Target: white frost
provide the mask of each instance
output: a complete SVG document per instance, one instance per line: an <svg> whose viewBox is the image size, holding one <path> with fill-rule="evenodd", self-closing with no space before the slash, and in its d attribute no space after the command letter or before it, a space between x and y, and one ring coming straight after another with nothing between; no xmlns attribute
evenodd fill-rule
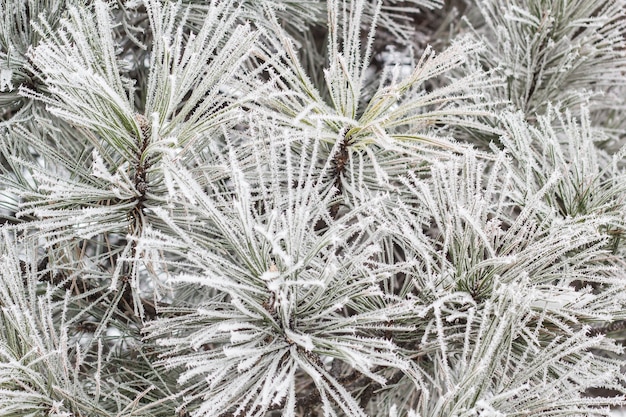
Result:
<svg viewBox="0 0 626 417"><path fill-rule="evenodd" d="M1 69L0 72L0 92L4 92L5 90L10 91L11 91L15 88L14 87L11 81L13 75L13 71L9 69Z"/></svg>

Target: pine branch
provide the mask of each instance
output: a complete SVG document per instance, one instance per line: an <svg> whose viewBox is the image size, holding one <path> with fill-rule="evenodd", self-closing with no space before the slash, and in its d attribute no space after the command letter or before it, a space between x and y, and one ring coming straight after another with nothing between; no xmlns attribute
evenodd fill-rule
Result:
<svg viewBox="0 0 626 417"><path fill-rule="evenodd" d="M438 0L246 0L116 1L0 0L0 416L298 417L382 417L610 415L609 408L625 405L624 355L626 172L624 139L625 0L492 0L443 2Z"/></svg>

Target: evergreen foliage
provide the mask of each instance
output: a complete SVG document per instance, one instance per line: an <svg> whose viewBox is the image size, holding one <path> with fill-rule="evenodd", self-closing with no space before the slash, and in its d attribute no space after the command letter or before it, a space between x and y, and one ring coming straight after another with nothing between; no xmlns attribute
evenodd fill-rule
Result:
<svg viewBox="0 0 626 417"><path fill-rule="evenodd" d="M388 417L609 416L611 409L625 405L626 325L626 0L179 0L0 0L0 417L72 417L383 416Z"/></svg>

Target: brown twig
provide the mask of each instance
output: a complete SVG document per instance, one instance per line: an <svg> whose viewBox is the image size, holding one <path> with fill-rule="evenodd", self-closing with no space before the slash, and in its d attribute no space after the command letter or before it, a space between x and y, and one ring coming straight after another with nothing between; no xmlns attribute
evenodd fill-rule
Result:
<svg viewBox="0 0 626 417"><path fill-rule="evenodd" d="M600 327L590 329L589 336L606 335L613 332L621 331L626 329L626 320L617 320L619 321L614 321Z"/></svg>
<svg viewBox="0 0 626 417"><path fill-rule="evenodd" d="M340 142L339 150L335 156L333 162L334 167L333 171L334 177L334 185L336 189L336 195L341 196L343 189L342 178L349 160L350 153L349 152L349 140L345 134L341 143ZM336 219L341 203L342 202L337 202L330 207L330 214L333 219Z"/></svg>

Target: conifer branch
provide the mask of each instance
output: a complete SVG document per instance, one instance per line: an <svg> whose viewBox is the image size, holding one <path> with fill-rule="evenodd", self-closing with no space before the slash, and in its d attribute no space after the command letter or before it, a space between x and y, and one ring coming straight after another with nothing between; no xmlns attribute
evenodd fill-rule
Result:
<svg viewBox="0 0 626 417"><path fill-rule="evenodd" d="M120 0L116 1L0 0L0 416L99 417L282 417L611 416L612 408L625 407L626 249L625 79L626 63L626 0L375 0L209 0Z"/></svg>

